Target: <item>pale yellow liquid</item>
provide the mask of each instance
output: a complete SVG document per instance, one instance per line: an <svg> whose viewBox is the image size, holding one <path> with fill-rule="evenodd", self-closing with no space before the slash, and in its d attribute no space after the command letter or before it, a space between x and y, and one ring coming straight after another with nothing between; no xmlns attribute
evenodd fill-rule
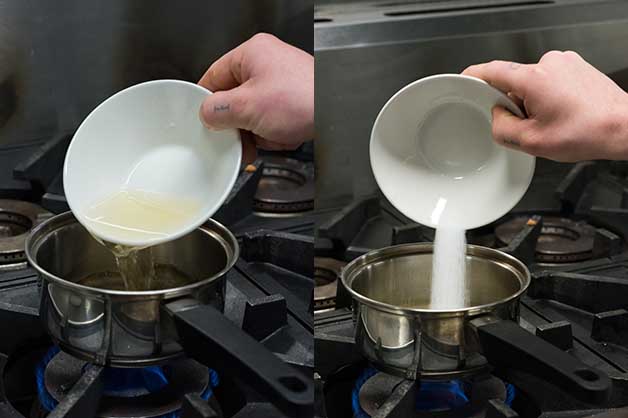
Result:
<svg viewBox="0 0 628 418"><path fill-rule="evenodd" d="M123 190L87 209L86 216L92 234L113 253L126 290L153 290L157 284L156 271L150 241L171 235L186 227L200 212L201 206L199 202L189 199L183 199L135 190ZM131 246L119 244L103 239L102 236L115 237L115 241L140 241L148 244L139 246Z"/></svg>
<svg viewBox="0 0 628 418"><path fill-rule="evenodd" d="M171 289L187 285L194 282L195 278L185 274L172 265L154 264L155 277L151 285L151 290ZM103 272L92 273L82 277L78 277L73 281L86 286L114 290L127 290L127 286L119 271L101 271Z"/></svg>
<svg viewBox="0 0 628 418"><path fill-rule="evenodd" d="M92 231L98 237L106 236L115 237L117 242L139 241L148 243L153 240L168 236L180 230L189 225L191 219L197 217L201 209L201 203L195 200L182 198L135 190L122 190L110 197L88 208L85 215Z"/></svg>

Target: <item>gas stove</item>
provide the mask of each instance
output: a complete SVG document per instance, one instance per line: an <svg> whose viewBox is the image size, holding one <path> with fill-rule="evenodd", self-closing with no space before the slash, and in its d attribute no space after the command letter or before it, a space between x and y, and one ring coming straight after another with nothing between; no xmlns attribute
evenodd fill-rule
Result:
<svg viewBox="0 0 628 418"><path fill-rule="evenodd" d="M466 232L469 243L500 249L522 260L532 272L532 283L521 303L520 326L608 375L613 381L612 396L601 404L584 403L554 383L517 370L494 367L476 374L452 381L407 380L389 375L372 368L354 346L354 325L350 298L337 280L340 270L351 260L371 250L397 244L434 240L434 230L414 223L398 212L380 195L357 199L343 207L328 211L328 215L318 226L315 248L314 326L316 354L315 376L317 387L315 413L317 417L456 417L493 418L512 417L533 418L628 417L628 236L628 164L621 162L586 162L575 164L561 164L539 159L533 181L526 195L510 213L489 226Z"/></svg>
<svg viewBox="0 0 628 418"><path fill-rule="evenodd" d="M188 358L180 358L164 365L141 368L112 368L90 364L60 350L48 337L39 318L40 284L35 271L29 266L24 253L24 240L30 230L45 219L68 209L63 192L61 170L64 154L71 136L61 135L51 139L0 147L0 336L0 417L169 417L284 417L271 400L259 394L255 386L241 378L228 363L218 361L209 367ZM297 152L271 156L263 155L240 175L232 192L215 217L235 234L241 247L241 257L227 276L224 314L243 331L262 343L264 347L308 376L312 376L314 364L313 326L311 307L313 280L313 234L316 217L313 213L313 167L311 151L306 147Z"/></svg>

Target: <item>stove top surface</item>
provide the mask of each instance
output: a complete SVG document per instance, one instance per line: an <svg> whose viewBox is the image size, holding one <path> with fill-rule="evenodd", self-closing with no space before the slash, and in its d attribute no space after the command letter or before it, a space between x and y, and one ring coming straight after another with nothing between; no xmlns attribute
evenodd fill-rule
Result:
<svg viewBox="0 0 628 418"><path fill-rule="evenodd" d="M493 368L490 375L474 377L482 383L457 382L466 401L457 406L458 395L450 389L433 395L431 399L446 399L450 406L428 410L421 402L430 382L414 382L379 373L364 378L364 374L370 367L354 346L354 323L350 298L336 279L343 265L368 251L396 244L434 240L434 230L413 223L398 212L381 196L365 197L330 212L319 226L315 248L315 333L317 394L316 417L407 417L411 416L460 417L619 417L628 416L628 314L626 310L628 293L628 177L628 164L621 162L586 162L573 165L539 160L531 187L518 205L507 215L489 226L467 232L467 242L500 249L517 257L527 265L533 276L532 283L521 303L521 327L609 375L614 383L611 398L599 406L580 401L557 385L518 370ZM474 391L492 379L499 379L498 392L487 394L483 401ZM501 389L510 387L515 392L510 401ZM374 375L379 381L377 390L373 390Z"/></svg>

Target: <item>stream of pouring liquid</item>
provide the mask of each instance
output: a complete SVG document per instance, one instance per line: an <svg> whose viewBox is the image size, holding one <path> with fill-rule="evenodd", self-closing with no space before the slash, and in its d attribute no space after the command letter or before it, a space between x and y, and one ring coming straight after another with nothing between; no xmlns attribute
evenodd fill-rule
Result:
<svg viewBox="0 0 628 418"><path fill-rule="evenodd" d="M122 190L90 207L86 212L85 216L88 223L90 232L113 253L126 290L152 290L155 279L155 263L152 252L152 246L134 246L124 245L102 239L103 236L114 237L116 242L133 241L149 242L158 238L168 236L180 230L189 224L190 220L197 217L201 207L199 201L135 190Z"/></svg>

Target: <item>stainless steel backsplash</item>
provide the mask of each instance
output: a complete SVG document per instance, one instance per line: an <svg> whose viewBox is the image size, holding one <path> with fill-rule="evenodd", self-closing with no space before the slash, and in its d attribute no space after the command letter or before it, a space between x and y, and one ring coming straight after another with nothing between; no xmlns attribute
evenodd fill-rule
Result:
<svg viewBox="0 0 628 418"><path fill-rule="evenodd" d="M624 88L628 88L628 1L583 1L575 0L539 1L442 1L408 4L393 1L345 5L338 4L317 6L315 12L316 93L316 118L317 140L315 147L317 166L317 205L323 207L337 205L354 196L371 194L378 190L370 169L368 147L371 128L379 110L392 95L403 86L424 76L439 73L458 73L470 64L496 59L530 62L538 60L543 53L553 49L577 51L593 64L617 80Z"/></svg>

